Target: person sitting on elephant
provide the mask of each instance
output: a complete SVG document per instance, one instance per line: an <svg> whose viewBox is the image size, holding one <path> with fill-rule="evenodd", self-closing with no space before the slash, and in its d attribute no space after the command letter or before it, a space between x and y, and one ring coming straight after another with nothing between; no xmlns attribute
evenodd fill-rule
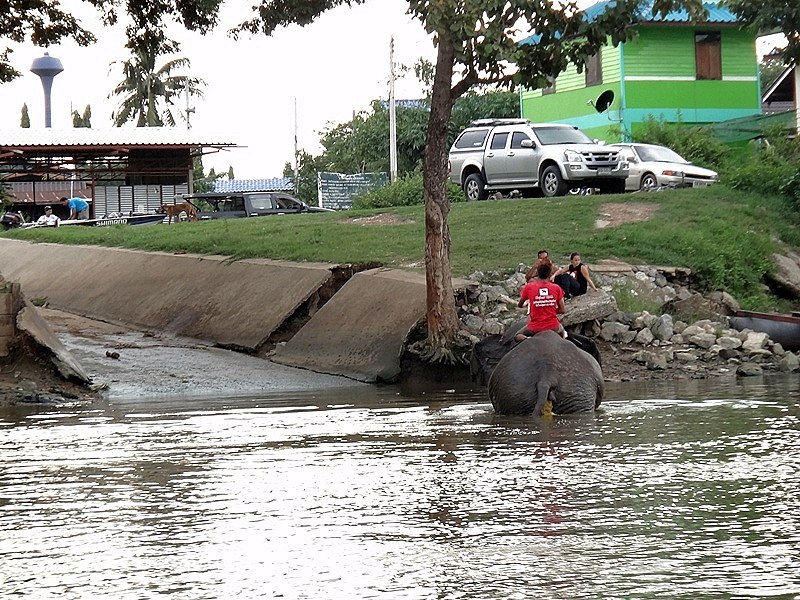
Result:
<svg viewBox="0 0 800 600"><path fill-rule="evenodd" d="M529 270L526 273L525 277L526 283L536 278L537 268L540 263L544 261L550 261L549 254L547 250L543 249L538 251L536 260Z"/></svg>
<svg viewBox="0 0 800 600"><path fill-rule="evenodd" d="M550 278L563 289L566 299L576 296L582 295L586 293L589 285L596 292L597 288L590 276L588 267L581 262L581 257L579 253L573 252L570 256L570 263L567 267L556 270Z"/></svg>
<svg viewBox="0 0 800 600"><path fill-rule="evenodd" d="M566 332L558 318L559 314L565 314L564 293L561 287L550 281L553 265L549 260L543 260L538 264L536 277L522 288L518 305L521 309L527 300L529 320L526 326L516 334L515 341L520 342L524 341L526 337L534 335L542 331L552 330L567 338Z"/></svg>

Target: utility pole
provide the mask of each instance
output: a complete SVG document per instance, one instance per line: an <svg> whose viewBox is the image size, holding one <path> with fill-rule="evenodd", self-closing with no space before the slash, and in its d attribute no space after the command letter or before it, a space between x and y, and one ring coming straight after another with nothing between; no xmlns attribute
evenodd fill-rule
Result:
<svg viewBox="0 0 800 600"><path fill-rule="evenodd" d="M190 118L190 114L195 112L195 109L192 107L190 107L190 100L189 79L187 75L186 80L185 90L186 110L186 119L187 129L191 129Z"/></svg>
<svg viewBox="0 0 800 600"><path fill-rule="evenodd" d="M393 36L390 39L390 73L389 96L389 117L390 139L390 182L393 183L397 181L397 149L395 93L394 87L395 77L394 48L394 41Z"/></svg>
<svg viewBox="0 0 800 600"><path fill-rule="evenodd" d="M298 139L298 124L297 101L296 96L294 99L294 190L296 196L299 192L299 162Z"/></svg>

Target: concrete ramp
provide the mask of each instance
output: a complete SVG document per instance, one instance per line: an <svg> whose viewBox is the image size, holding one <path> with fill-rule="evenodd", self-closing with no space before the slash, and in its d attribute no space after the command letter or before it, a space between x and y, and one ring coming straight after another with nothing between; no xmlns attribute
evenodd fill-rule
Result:
<svg viewBox="0 0 800 600"><path fill-rule="evenodd" d="M294 337L283 346L277 347L272 361L318 372L344 376L364 382L389 381L396 379L400 372L400 358L409 332L426 313L426 284L424 275L382 268L357 273L315 314ZM454 280L453 285L457 289L470 285L470 282Z"/></svg>
<svg viewBox="0 0 800 600"><path fill-rule="evenodd" d="M110 248L32 243L3 239L0 243L0 270L7 280L20 282L28 298L46 297L52 307L83 316L181 335L245 349L256 349L301 305L332 277L332 265L274 261L259 259L232 261L219 256L181 255Z"/></svg>

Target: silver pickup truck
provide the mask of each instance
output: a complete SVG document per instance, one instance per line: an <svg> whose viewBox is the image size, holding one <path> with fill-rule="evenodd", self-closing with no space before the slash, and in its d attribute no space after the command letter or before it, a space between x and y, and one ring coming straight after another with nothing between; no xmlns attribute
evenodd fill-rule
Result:
<svg viewBox="0 0 800 600"><path fill-rule="evenodd" d="M529 190L537 187L547 197L565 195L571 190L586 188L599 189L601 193L623 193L629 170L628 162L621 156L618 148L597 143L577 128L566 124L537 124L521 119L487 119L473 122L456 139L449 153L450 180L462 187L467 200L485 200L491 191Z"/></svg>

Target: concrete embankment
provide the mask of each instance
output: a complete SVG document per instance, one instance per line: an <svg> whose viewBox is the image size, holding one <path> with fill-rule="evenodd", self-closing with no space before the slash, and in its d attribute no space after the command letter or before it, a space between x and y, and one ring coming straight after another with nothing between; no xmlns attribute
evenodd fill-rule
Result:
<svg viewBox="0 0 800 600"><path fill-rule="evenodd" d="M349 265L294 263L256 259L233 261L225 257L135 251L113 248L31 243L0 239L0 272L8 281L18 281L28 299L42 297L53 308L88 317L208 341L224 346L254 352L302 309L309 320L278 354L280 363L364 381L390 380L399 374L401 356L408 333L425 313L425 276L387 269L371 269L350 277L356 269ZM457 287L471 284L467 281L454 283Z"/></svg>

